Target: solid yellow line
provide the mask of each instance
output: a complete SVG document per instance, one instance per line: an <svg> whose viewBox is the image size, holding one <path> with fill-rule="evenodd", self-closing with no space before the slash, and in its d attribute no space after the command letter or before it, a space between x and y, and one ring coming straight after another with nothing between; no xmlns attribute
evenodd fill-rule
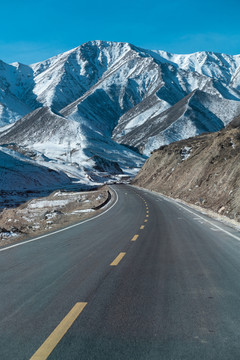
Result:
<svg viewBox="0 0 240 360"><path fill-rule="evenodd" d="M139 236L140 235L135 235L132 239L131 241L136 241Z"/></svg>
<svg viewBox="0 0 240 360"><path fill-rule="evenodd" d="M124 252L120 253L110 265L111 266L117 266L122 259L126 254L127 253Z"/></svg>
<svg viewBox="0 0 240 360"><path fill-rule="evenodd" d="M140 228L140 229L144 229L144 225L143 224Z"/></svg>
<svg viewBox="0 0 240 360"><path fill-rule="evenodd" d="M30 359L31 360L43 360L47 359L50 354L68 330L87 304L86 302L79 302L74 305L74 306L70 311L45 341Z"/></svg>

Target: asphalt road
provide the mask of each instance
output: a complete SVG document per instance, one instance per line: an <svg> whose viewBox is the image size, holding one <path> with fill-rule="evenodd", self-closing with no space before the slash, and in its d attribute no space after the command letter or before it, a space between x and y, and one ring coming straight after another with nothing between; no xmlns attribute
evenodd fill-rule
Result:
<svg viewBox="0 0 240 360"><path fill-rule="evenodd" d="M118 200L110 210L97 218L61 232L12 248L0 250L0 360L40 359L123 360L234 359L240 359L240 233L190 209L145 191L125 185L113 186L118 194Z"/></svg>

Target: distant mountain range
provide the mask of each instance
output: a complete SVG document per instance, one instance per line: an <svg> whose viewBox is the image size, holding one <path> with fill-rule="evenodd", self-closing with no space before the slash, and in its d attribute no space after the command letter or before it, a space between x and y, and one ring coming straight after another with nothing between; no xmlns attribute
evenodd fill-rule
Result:
<svg viewBox="0 0 240 360"><path fill-rule="evenodd" d="M0 60L0 127L0 144L16 143L19 151L22 146L34 152L34 158L49 163L61 164L76 163L82 170L90 172L94 168L101 172L119 173L123 171L131 174L142 166L147 156L155 149L162 145L210 131L218 131L230 122L236 115L240 114L240 55L228 55L209 52L202 52L186 55L176 55L161 51L146 50L127 43L91 41L69 51L39 63L27 66L19 63L7 64Z"/></svg>

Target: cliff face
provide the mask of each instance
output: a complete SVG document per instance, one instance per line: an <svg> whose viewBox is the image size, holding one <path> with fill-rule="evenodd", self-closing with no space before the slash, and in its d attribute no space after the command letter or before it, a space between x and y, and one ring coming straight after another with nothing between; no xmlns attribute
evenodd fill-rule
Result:
<svg viewBox="0 0 240 360"><path fill-rule="evenodd" d="M154 151L134 180L133 184L163 193L174 198L178 198L214 211L231 218L240 221L240 130L238 117L228 127L216 133L205 134L195 137L173 143Z"/></svg>

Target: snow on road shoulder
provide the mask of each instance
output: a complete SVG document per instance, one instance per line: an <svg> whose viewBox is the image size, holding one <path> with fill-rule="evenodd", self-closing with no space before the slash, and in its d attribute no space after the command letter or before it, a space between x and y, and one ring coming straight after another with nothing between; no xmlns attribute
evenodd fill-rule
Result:
<svg viewBox="0 0 240 360"><path fill-rule="evenodd" d="M5 245L17 240L21 240L33 236L42 234L49 231L58 229L67 226L72 223L78 222L99 213L106 208L106 202L110 199L109 195L110 189L106 186L104 186L97 190L85 192L70 192L59 190L44 198L39 198L33 199L15 208L5 209L0 213L0 245Z"/></svg>
<svg viewBox="0 0 240 360"><path fill-rule="evenodd" d="M71 202L71 199L67 200L44 200L35 200L31 201L28 207L28 208L32 209L36 209L54 207L62 207L66 205Z"/></svg>

